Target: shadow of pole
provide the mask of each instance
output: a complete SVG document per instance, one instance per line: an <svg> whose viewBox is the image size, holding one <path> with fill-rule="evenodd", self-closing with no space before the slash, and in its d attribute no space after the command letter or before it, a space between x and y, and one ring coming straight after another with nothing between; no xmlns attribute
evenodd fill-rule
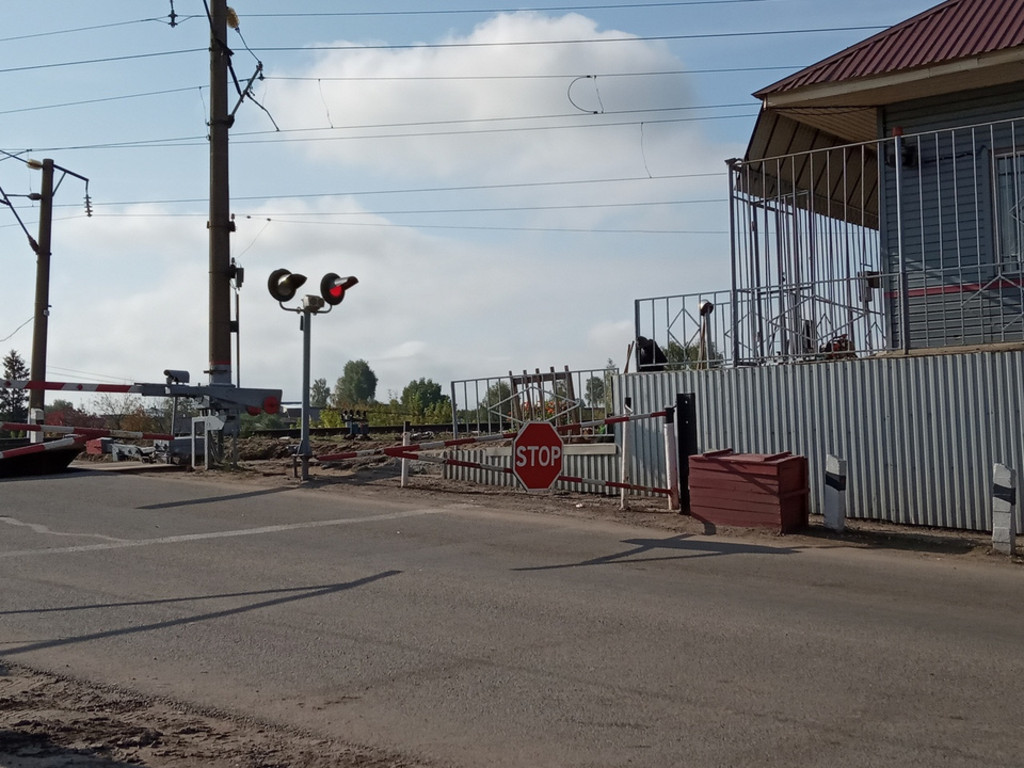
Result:
<svg viewBox="0 0 1024 768"><path fill-rule="evenodd" d="M76 644L109 638L162 630L177 626L215 620L288 603L308 600L361 587L383 579L400 574L399 570L390 570L355 581L307 589L299 594L293 594L244 606L171 620L132 627L127 627L72 637L38 642L3 650L0 657L11 656L46 649Z"/></svg>
<svg viewBox="0 0 1024 768"><path fill-rule="evenodd" d="M634 546L624 551L577 562L552 565L517 568L512 570L519 571L539 571L625 563L652 562L671 560L748 554L783 555L796 554L800 550L789 547L770 547L722 541L692 540L689 534L680 534L664 539L632 539L621 542ZM676 550L685 554L664 555L653 557L641 557L649 553L654 553L661 550Z"/></svg>
<svg viewBox="0 0 1024 768"><path fill-rule="evenodd" d="M158 510L194 506L232 501L288 492L296 489L289 487L282 487L262 490L193 499L139 506L136 510Z"/></svg>

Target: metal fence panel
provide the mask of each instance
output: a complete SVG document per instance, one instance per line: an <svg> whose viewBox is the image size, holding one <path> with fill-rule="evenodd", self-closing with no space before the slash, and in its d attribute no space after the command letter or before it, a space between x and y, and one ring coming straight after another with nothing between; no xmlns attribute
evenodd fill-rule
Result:
<svg viewBox="0 0 1024 768"><path fill-rule="evenodd" d="M848 515L852 518L883 520L896 523L971 530L991 530L992 466L997 462L1024 469L1024 350L926 356L844 360L809 364L674 371L617 377L618 395L632 398L636 412L660 410L680 392L696 393L699 451L730 448L738 452L773 453L786 450L809 457L812 511L821 514L823 507L825 457L829 452L848 460ZM664 451L659 424L635 423L634 481L647 486L664 484ZM1018 507L1018 531L1024 523L1024 516Z"/></svg>

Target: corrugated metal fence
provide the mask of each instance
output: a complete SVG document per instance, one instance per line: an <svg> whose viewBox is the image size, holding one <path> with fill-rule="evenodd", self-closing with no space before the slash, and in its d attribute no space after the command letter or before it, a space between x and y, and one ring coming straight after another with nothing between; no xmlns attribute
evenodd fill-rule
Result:
<svg viewBox="0 0 1024 768"><path fill-rule="evenodd" d="M811 512L822 513L824 461L829 452L848 461L848 515L852 518L887 520L896 523L984 531L991 530L992 467L997 461L1024 473L1024 350L866 359L807 364L629 374L616 377L616 402L630 396L635 412L651 412L673 404L677 393L692 392L696 395L699 451L730 447L738 452L773 453L786 450L808 456L811 478ZM651 487L664 484L664 450L659 424L635 424L634 482ZM1017 530L1021 531L1024 517L1018 504Z"/></svg>

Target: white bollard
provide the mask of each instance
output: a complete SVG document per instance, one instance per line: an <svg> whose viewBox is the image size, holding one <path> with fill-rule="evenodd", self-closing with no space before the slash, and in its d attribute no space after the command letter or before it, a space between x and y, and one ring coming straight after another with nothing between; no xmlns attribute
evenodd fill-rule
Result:
<svg viewBox="0 0 1024 768"><path fill-rule="evenodd" d="M996 463L994 467L992 521L992 546L994 551L1004 554L1014 555L1016 546L1016 474L1015 470L1004 465Z"/></svg>
<svg viewBox="0 0 1024 768"><path fill-rule="evenodd" d="M620 481L624 486L630 482L630 467L631 461L630 448L632 421L620 422L622 431L620 474ZM625 511L628 507L628 491L623 486L620 490L620 509ZM628 416L632 415L631 398L625 398L623 415Z"/></svg>
<svg viewBox="0 0 1024 768"><path fill-rule="evenodd" d="M842 533L845 527L846 511L847 461L832 455L826 455L826 461L824 507L824 521L825 527L838 533Z"/></svg>
<svg viewBox="0 0 1024 768"><path fill-rule="evenodd" d="M401 462L400 487L403 488L407 487L409 476L409 460L402 457ZM409 422L405 422L402 435L402 446L409 446L411 443L411 436L409 429L411 428Z"/></svg>
<svg viewBox="0 0 1024 768"><path fill-rule="evenodd" d="M663 427L664 448L666 457L666 476L669 490L671 491L668 497L668 511L680 511L680 503L677 448L675 433L674 408L666 408L667 415Z"/></svg>
<svg viewBox="0 0 1024 768"><path fill-rule="evenodd" d="M45 414L43 409L38 409L34 408L29 411L28 423L39 425L43 425L45 421ZM30 444L39 444L44 442L45 436L43 430L29 432L29 438Z"/></svg>

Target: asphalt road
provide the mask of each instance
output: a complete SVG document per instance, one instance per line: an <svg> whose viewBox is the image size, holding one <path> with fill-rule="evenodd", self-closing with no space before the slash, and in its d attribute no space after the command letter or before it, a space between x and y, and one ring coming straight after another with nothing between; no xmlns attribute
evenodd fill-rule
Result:
<svg viewBox="0 0 1024 768"><path fill-rule="evenodd" d="M260 718L461 767L642 766L649 768L720 766L1024 766L1024 614L1021 603L1024 570L1002 561L859 549L790 538L739 539L687 536L602 522L489 508L448 499L274 488L89 471L52 478L0 480L0 659Z"/></svg>

